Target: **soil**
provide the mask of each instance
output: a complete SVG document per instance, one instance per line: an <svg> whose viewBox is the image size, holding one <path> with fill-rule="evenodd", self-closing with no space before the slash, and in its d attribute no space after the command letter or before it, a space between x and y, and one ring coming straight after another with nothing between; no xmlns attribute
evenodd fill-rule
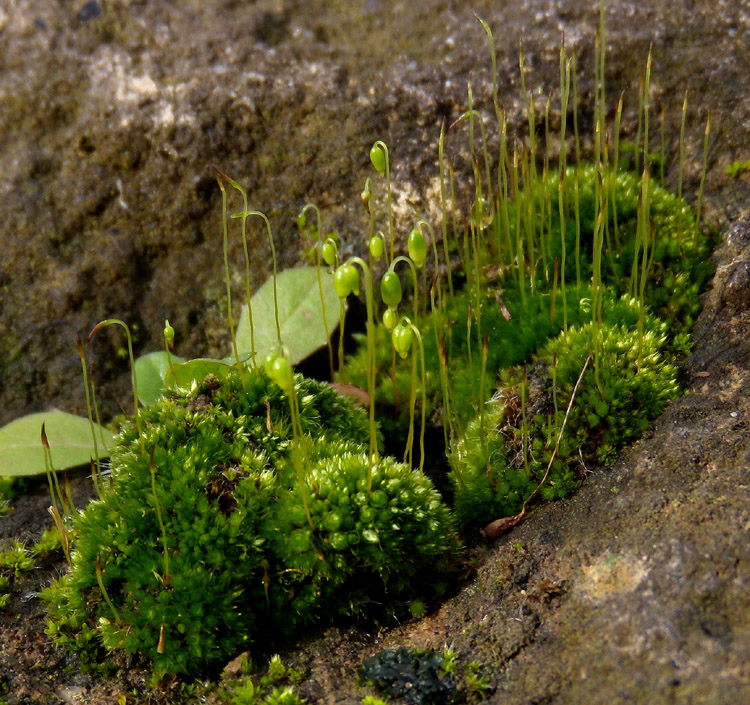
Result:
<svg viewBox="0 0 750 705"><path fill-rule="evenodd" d="M518 39L523 39L527 79L540 112L558 84L559 39L578 48L582 135L591 133L593 40L598 9L568 0L523 3L373 2L183 2L54 3L33 0L0 7L0 203L4 252L0 273L0 422L52 406L84 412L75 340L105 316L127 318L135 332L137 354L160 348L164 317L176 327L181 355L223 355L229 348L223 316L218 189L207 165L215 162L250 189L253 207L264 209L276 225L282 267L299 262L294 216L306 201L316 202L353 251L359 251L366 222L358 197L370 169L366 153L374 139L386 139L393 153L398 223L409 223L411 199L426 213L435 213L436 144L442 119L452 122L466 109L466 84L472 80L475 105L490 114L493 101L485 36L471 9L492 25L498 49L500 96L514 130L523 126L518 70ZM607 5L607 92L613 98L628 88L622 134L634 138L637 129L635 87L653 43L652 105L665 107L666 183L678 184L680 110L686 88L689 94L684 192L693 203L699 189L705 117L711 115L709 161L702 211L721 234L714 279L694 332L695 348L680 370L687 395L673 402L647 435L606 471L594 467L573 499L535 507L523 523L476 555L476 573L425 618L387 629L371 625L335 625L291 645L268 643L307 675L297 691L312 703L359 703L367 692L356 684L361 661L389 647L454 648L462 665L474 661L490 679L487 703L721 703L750 701L750 504L748 497L750 447L750 173L727 177L726 166L750 158L749 8L744 2L659 1L639 5L617 0ZM11 600L0 616L0 701L17 704L216 701L216 695L189 695L174 682L150 692L147 665L131 662L91 673L45 635L46 613L37 593L65 568L56 555L13 584ZM128 397L128 370L117 332L109 328L90 349L106 414ZM49 524L47 485L39 481L13 501L13 511L0 519L0 545L16 538L30 545ZM269 271L267 246L259 229L253 242L254 275L260 282ZM243 289L241 244L232 244L233 287L239 300ZM80 507L91 493L87 479L71 478L76 501ZM463 138L451 136L458 171L466 167Z"/></svg>

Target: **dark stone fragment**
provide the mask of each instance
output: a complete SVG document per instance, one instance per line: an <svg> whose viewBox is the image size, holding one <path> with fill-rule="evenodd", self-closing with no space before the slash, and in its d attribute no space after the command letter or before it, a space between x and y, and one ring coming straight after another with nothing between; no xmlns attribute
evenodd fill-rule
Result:
<svg viewBox="0 0 750 705"><path fill-rule="evenodd" d="M440 671L444 661L442 653L435 651L427 651L408 648L386 650L364 661L359 676L365 681L371 681L377 689L391 696L400 697L412 705L449 705L455 701L457 696L457 688L450 676L443 676Z"/></svg>
<svg viewBox="0 0 750 705"><path fill-rule="evenodd" d="M750 308L750 260L742 260L737 263L727 282L726 288L724 292L724 302L737 310L745 310Z"/></svg>
<svg viewBox="0 0 750 705"><path fill-rule="evenodd" d="M91 0L82 7L78 14L77 18L80 23L84 23L90 20L99 18L102 13L101 7L97 0Z"/></svg>

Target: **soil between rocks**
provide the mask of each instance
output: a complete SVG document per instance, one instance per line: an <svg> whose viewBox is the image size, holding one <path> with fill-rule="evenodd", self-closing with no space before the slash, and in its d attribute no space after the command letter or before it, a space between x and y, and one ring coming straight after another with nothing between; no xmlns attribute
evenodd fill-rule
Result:
<svg viewBox="0 0 750 705"><path fill-rule="evenodd" d="M220 259L216 257L220 200L205 164L215 162L250 188L254 203L277 222L284 267L298 262L293 216L308 199L324 207L324 216L351 243L366 225L358 201L372 140L385 137L394 155L396 189L430 212L440 120L453 120L466 108L466 82L473 81L476 104L490 112L489 60L483 33L469 11L474 8L496 31L502 99L516 127L522 122L516 44L523 37L529 83L541 107L558 82L559 31L579 49L582 134L589 131L592 49L598 9L567 0L500 7L495 3L311 2L203 3L129 2L74 6L33 1L0 8L0 134L3 263L0 272L0 422L54 405L80 413L84 408L73 339L102 318L117 315L134 323L139 353L159 348L163 318L170 317L186 355L219 354L226 350ZM676 185L679 113L685 88L691 91L686 192L693 199L698 187L703 126L709 110L713 125L703 214L722 231L715 278L694 332L695 348L681 369L687 395L671 404L649 433L605 472L595 468L571 500L537 507L523 524L488 548L476 575L432 615L387 631L354 625L332 627L281 650L284 661L307 671L299 693L315 703L359 703L365 692L355 685L361 660L385 648L453 646L462 662L477 661L492 678L488 703L721 703L750 701L750 503L748 497L750 458L750 178L725 176L729 163L750 158L749 6L745 3L657 2L643 7L623 2L608 3L608 90L611 97L630 87L623 131L635 135L633 87L653 41L652 101L667 105L668 184ZM148 670L130 663L112 677L82 673L76 658L55 647L43 633L46 616L37 594L65 564L51 560L15 585L10 603L0 615L0 697L11 703L116 703L125 692L143 690ZM0 519L0 540L34 541L48 523L46 485L39 483L14 501L14 511ZM114 334L94 349L102 399L127 399L127 365L115 352L123 343ZM160 693L139 695L139 702L185 702L168 684ZM267 273L265 244L259 234L255 248L258 280ZM236 293L241 294L241 251L235 243ZM87 481L73 481L77 502L86 501Z"/></svg>

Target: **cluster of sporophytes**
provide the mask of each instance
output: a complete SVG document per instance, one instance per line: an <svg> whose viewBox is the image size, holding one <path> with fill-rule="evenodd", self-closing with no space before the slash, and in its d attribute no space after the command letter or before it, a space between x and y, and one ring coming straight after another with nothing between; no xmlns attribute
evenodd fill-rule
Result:
<svg viewBox="0 0 750 705"><path fill-rule="evenodd" d="M419 278L415 272L427 261L439 272L438 248L430 229L433 257L411 255L412 321L420 330L420 376L415 353L403 363L385 344L390 336L397 350L401 334L395 312L402 295L392 260L380 284L386 310L375 332L376 367L382 371L373 396L389 438L412 438L415 407L443 431L459 525L472 531L496 519L518 515L534 495L553 500L571 494L589 464L611 464L620 446L641 436L648 424L679 393L675 360L690 349L689 332L700 308L699 297L711 274L711 240L700 227L701 182L696 215L680 195L673 195L657 182L665 157L649 153L649 53L638 106L639 132L630 163L620 149L621 97L612 126L605 119L603 2L596 54L596 94L593 163L582 162L576 108L575 59L560 49L560 133L554 141L548 133L550 101L545 108L543 145L537 135L538 114L524 83L523 54L520 69L529 126L528 136L511 144L495 81L494 106L498 124L497 168L492 172L484 119L472 105L451 127L468 122L476 194L463 221L456 212L452 169L446 174L443 152L445 130L440 135L440 182L443 210L443 261L448 280ZM363 387L372 364L370 350L361 349L348 359L341 376ZM680 189L683 183L685 99L680 140ZM461 262L461 288L453 278L450 255ZM573 97L573 135L566 134L569 98ZM421 238L426 224L417 219L409 241ZM575 146L575 165L568 165L567 140ZM475 123L481 132L481 150L474 144ZM559 153L556 165L550 157L553 141ZM708 123L704 139L704 178L705 172ZM495 65L491 31L483 24L489 39Z"/></svg>

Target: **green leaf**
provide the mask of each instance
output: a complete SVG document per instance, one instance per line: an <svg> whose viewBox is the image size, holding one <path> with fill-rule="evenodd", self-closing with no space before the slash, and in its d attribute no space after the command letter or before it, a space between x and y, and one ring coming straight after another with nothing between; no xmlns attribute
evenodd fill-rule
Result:
<svg viewBox="0 0 750 705"><path fill-rule="evenodd" d="M171 370L168 369L165 375L165 386L172 388L176 386L189 388L193 381L202 381L207 375L212 374L221 379L227 377L237 367L232 359L219 360L206 358L198 358L192 360L173 365Z"/></svg>
<svg viewBox="0 0 750 705"><path fill-rule="evenodd" d="M289 360L293 365L303 360L327 342L321 303L317 267L302 267L281 272L277 278L278 306L282 342L286 349ZM273 283L272 277L254 294L251 301L253 315L256 361L258 365L262 365L266 355L277 347L277 337L274 312ZM334 287L332 274L321 269L321 277L328 329L330 335L339 323L339 300ZM235 334L240 355L252 353L249 319L246 304L242 310L240 321Z"/></svg>
<svg viewBox="0 0 750 705"><path fill-rule="evenodd" d="M138 386L139 402L145 406L155 403L160 399L165 386L165 378L169 368L169 361L166 351L156 351L140 357L135 361L135 368ZM173 365L186 362L182 358L169 354Z"/></svg>
<svg viewBox="0 0 750 705"><path fill-rule="evenodd" d="M41 442L41 426L45 423L45 431L50 445L53 465L56 471L87 464L95 454L89 420L57 410L29 415L11 422L0 429L0 475L14 476L39 474L45 472L44 454ZM110 431L95 424L100 459L109 455L108 447L112 445L114 437ZM107 446L103 448L101 443L102 435Z"/></svg>

